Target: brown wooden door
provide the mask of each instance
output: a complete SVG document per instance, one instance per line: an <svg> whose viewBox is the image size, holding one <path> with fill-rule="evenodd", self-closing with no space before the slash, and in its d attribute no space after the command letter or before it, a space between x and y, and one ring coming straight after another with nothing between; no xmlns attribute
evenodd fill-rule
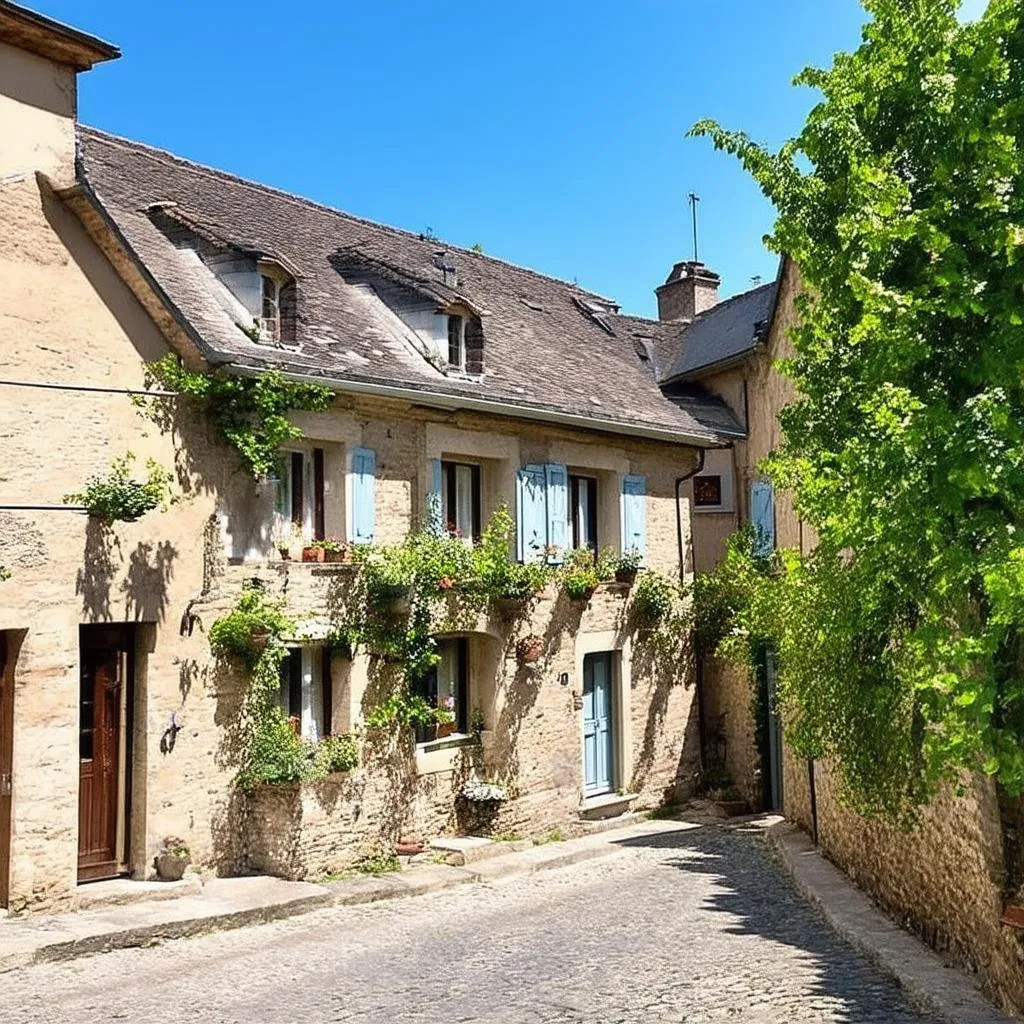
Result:
<svg viewBox="0 0 1024 1024"><path fill-rule="evenodd" d="M81 647L80 716L79 881L113 877L121 873L124 859L119 840L126 823L123 816L125 790L121 741L123 708L131 684L132 648L130 627L83 627Z"/></svg>
<svg viewBox="0 0 1024 1024"><path fill-rule="evenodd" d="M6 634L0 631L0 909L8 905L9 893L12 811L13 725L14 696L13 671L13 653Z"/></svg>

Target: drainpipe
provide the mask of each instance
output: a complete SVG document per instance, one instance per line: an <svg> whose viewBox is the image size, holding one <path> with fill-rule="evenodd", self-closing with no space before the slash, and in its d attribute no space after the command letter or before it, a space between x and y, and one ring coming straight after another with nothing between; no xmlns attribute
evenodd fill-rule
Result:
<svg viewBox="0 0 1024 1024"><path fill-rule="evenodd" d="M681 488L683 484L696 475L705 467L705 451L702 447L698 452L697 463L692 470L676 479L675 487L677 538L679 561L679 574L681 583L685 582L685 552L683 534L681 500ZM705 714L703 684L703 660L698 656L695 660L695 685L698 713L699 767L702 772L706 766L706 743Z"/></svg>

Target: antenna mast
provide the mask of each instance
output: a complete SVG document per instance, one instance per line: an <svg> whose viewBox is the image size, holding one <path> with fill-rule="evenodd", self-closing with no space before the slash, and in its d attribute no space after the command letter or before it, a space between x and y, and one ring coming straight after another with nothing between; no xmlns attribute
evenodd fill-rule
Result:
<svg viewBox="0 0 1024 1024"><path fill-rule="evenodd" d="M700 201L700 197L696 193L692 192L687 195L691 209L693 240L693 261L698 263L698 224L697 205Z"/></svg>

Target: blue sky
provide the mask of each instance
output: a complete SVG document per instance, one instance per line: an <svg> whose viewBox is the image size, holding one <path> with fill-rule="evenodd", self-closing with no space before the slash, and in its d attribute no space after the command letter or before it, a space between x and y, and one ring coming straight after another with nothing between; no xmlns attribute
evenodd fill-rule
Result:
<svg viewBox="0 0 1024 1024"><path fill-rule="evenodd" d="M519 0L515 3L319 0L288 4L258 0L178 0L173 6L125 0L26 0L47 14L117 43L124 56L81 77L80 118L85 122L373 219L442 238L570 280L619 300L626 311L654 316L653 289L692 247L686 194L700 194L700 257L723 276L723 295L740 291L775 273L776 261L760 241L772 222L772 211L733 160L683 135L692 122L708 115L774 146L797 131L815 96L789 83L803 65L827 63L835 50L856 47L864 14L855 0L589 0ZM966 0L973 15L985 0Z"/></svg>

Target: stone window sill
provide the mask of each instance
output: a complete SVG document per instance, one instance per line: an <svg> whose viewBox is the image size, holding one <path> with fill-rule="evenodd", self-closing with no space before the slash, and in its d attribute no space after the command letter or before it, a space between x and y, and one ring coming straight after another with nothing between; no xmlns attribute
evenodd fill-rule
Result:
<svg viewBox="0 0 1024 1024"><path fill-rule="evenodd" d="M628 810L633 801L640 795L636 793L606 793L595 796L586 797L582 800L579 810L580 816L586 819L601 818L615 816Z"/></svg>
<svg viewBox="0 0 1024 1024"><path fill-rule="evenodd" d="M455 734L450 736L417 745L415 755L417 774L422 775L432 774L455 770L466 748L478 745L477 737L467 734Z"/></svg>

